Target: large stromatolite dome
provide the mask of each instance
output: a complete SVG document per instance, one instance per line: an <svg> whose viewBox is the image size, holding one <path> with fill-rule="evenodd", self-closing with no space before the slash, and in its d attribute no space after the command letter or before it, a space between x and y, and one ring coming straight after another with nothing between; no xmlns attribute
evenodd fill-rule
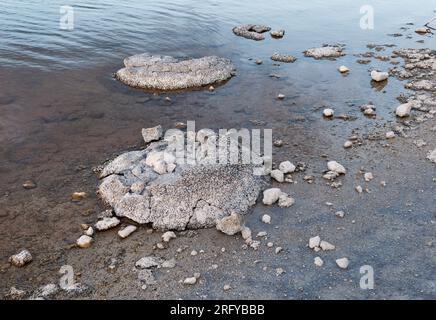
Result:
<svg viewBox="0 0 436 320"><path fill-rule="evenodd" d="M129 57L123 60L125 67L117 71L116 78L129 86L146 89L169 90L175 90L206 86L215 83L227 80L235 74L235 68L231 61L227 59L215 56L210 56L194 59L180 60L170 56L152 55L145 53Z"/></svg>

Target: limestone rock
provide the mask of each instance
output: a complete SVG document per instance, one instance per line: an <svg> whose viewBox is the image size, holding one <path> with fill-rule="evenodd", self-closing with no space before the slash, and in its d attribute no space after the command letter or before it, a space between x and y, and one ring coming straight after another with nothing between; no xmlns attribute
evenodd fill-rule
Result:
<svg viewBox="0 0 436 320"><path fill-rule="evenodd" d="M33 260L32 256L28 250L24 249L18 253L14 255L13 255L9 258L9 262L13 265L17 267L22 267L27 264L31 262Z"/></svg>
<svg viewBox="0 0 436 320"><path fill-rule="evenodd" d="M272 188L265 190L263 193L263 203L267 205L271 205L278 201L279 198L282 193L282 191L278 188Z"/></svg>
<svg viewBox="0 0 436 320"><path fill-rule="evenodd" d="M372 80L373 80L377 82L380 82L385 80L388 79L389 75L387 72L381 72L374 70L370 73Z"/></svg>
<svg viewBox="0 0 436 320"><path fill-rule="evenodd" d="M217 220L216 224L216 228L220 231L228 235L233 235L241 231L241 217L238 213L232 212L230 216L225 217L219 220Z"/></svg>
<svg viewBox="0 0 436 320"><path fill-rule="evenodd" d="M304 55L308 57L312 57L316 59L329 58L336 58L344 55L342 47L338 46L323 46L325 47L316 48L312 48L305 51L304 50Z"/></svg>
<svg viewBox="0 0 436 320"><path fill-rule="evenodd" d="M142 136L146 144L152 141L156 141L160 139L161 138L163 133L161 125L156 126L151 128L143 128L142 131Z"/></svg>

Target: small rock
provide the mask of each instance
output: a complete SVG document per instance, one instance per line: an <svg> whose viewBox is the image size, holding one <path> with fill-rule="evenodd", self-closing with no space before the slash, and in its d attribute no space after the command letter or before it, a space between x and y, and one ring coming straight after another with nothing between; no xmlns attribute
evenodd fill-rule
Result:
<svg viewBox="0 0 436 320"><path fill-rule="evenodd" d="M359 185L355 187L355 189L358 193L362 193L363 192L363 188Z"/></svg>
<svg viewBox="0 0 436 320"><path fill-rule="evenodd" d="M344 73L349 72L349 68L343 65L339 67L338 70L340 73Z"/></svg>
<svg viewBox="0 0 436 320"><path fill-rule="evenodd" d="M163 131L161 125L158 125L158 126L150 128L143 128L142 131L142 136L144 140L145 143L148 143L152 141L156 141L160 139L162 137L163 133Z"/></svg>
<svg viewBox="0 0 436 320"><path fill-rule="evenodd" d="M136 267L140 269L148 269L156 267L158 267L161 265L162 261L160 258L152 256L148 256L142 258L137 261L136 260L135 267Z"/></svg>
<svg viewBox="0 0 436 320"><path fill-rule="evenodd" d="M352 147L353 144L352 141L347 140L347 142L346 140L343 146L344 148L348 148Z"/></svg>
<svg viewBox="0 0 436 320"><path fill-rule="evenodd" d="M209 88L209 91L213 92L215 90L214 86L211 85Z"/></svg>
<svg viewBox="0 0 436 320"><path fill-rule="evenodd" d="M74 201L78 201L82 200L87 197L87 196L86 192L74 192L72 195L72 200Z"/></svg>
<svg viewBox="0 0 436 320"><path fill-rule="evenodd" d="M89 248L91 245L93 240L92 237L91 237L87 235L83 235L77 239L76 243L78 247L83 248Z"/></svg>
<svg viewBox="0 0 436 320"><path fill-rule="evenodd" d="M364 175L364 179L367 183L368 182L370 181L374 178L372 173L370 172L366 172Z"/></svg>
<svg viewBox="0 0 436 320"><path fill-rule="evenodd" d="M133 225L129 225L124 228L118 231L118 235L123 239L128 237L129 236L135 231L137 230L137 227Z"/></svg>
<svg viewBox="0 0 436 320"><path fill-rule="evenodd" d="M319 236L316 236L309 239L309 248L313 249L317 247L319 247L321 240Z"/></svg>
<svg viewBox="0 0 436 320"><path fill-rule="evenodd" d="M244 240L251 239L252 235L251 229L245 226L243 226L241 230L241 233L242 237Z"/></svg>
<svg viewBox="0 0 436 320"><path fill-rule="evenodd" d="M264 214L261 219L263 223L268 224L272 223L271 222L271 216L267 215L269 214Z"/></svg>
<svg viewBox="0 0 436 320"><path fill-rule="evenodd" d="M327 164L328 169L331 171L335 172L339 174L345 174L346 172L346 171L345 167L338 163L339 162L333 161L329 161Z"/></svg>
<svg viewBox="0 0 436 320"><path fill-rule="evenodd" d="M272 59L270 60L286 63L292 63L296 61L297 59L297 58L291 55L286 54L274 53L270 58Z"/></svg>
<svg viewBox="0 0 436 320"><path fill-rule="evenodd" d="M263 193L263 203L266 205L271 205L278 201L278 200L281 194L282 196L282 191L278 188L272 188L265 190Z"/></svg>
<svg viewBox="0 0 436 320"><path fill-rule="evenodd" d="M265 231L261 231L255 236L258 237L263 237L267 236L267 232Z"/></svg>
<svg viewBox="0 0 436 320"><path fill-rule="evenodd" d="M190 254L192 256L197 256L198 254L199 253L195 250L192 250Z"/></svg>
<svg viewBox="0 0 436 320"><path fill-rule="evenodd" d="M289 161L284 161L279 164L279 170L285 174L289 173L293 173L296 169L296 166L292 163Z"/></svg>
<svg viewBox="0 0 436 320"><path fill-rule="evenodd" d="M275 169L276 170L272 170L270 174L272 178L276 180L278 182L284 182L284 174L281 170Z"/></svg>
<svg viewBox="0 0 436 320"><path fill-rule="evenodd" d="M32 181L30 180L28 180L24 182L22 186L23 186L24 189L31 189L36 188L36 184Z"/></svg>
<svg viewBox="0 0 436 320"><path fill-rule="evenodd" d="M282 247L276 247L275 252L276 254L280 253L283 249Z"/></svg>
<svg viewBox="0 0 436 320"><path fill-rule="evenodd" d="M285 271L283 268L282 268L276 268L276 275L278 276L286 272Z"/></svg>
<svg viewBox="0 0 436 320"><path fill-rule="evenodd" d="M415 32L419 34L425 34L429 32L429 29L425 27L419 27L415 29Z"/></svg>
<svg viewBox="0 0 436 320"><path fill-rule="evenodd" d="M164 242L168 242L172 239L175 239L176 238L176 234L172 231L168 231L166 232L162 235L162 239Z"/></svg>
<svg viewBox="0 0 436 320"><path fill-rule="evenodd" d="M280 93L280 94L277 95L277 97L279 100L283 100L285 97L285 95Z"/></svg>
<svg viewBox="0 0 436 320"><path fill-rule="evenodd" d="M319 247L324 251L334 250L335 248L336 247L332 244L326 241L322 240L320 243Z"/></svg>
<svg viewBox="0 0 436 320"><path fill-rule="evenodd" d="M409 102L407 103L402 104L397 107L395 112L398 117L406 117L410 115L413 105L413 104Z"/></svg>
<svg viewBox="0 0 436 320"><path fill-rule="evenodd" d="M291 206L295 203L295 199L289 195L284 193L283 193L279 196L278 205L278 206L282 208L286 208Z"/></svg>
<svg viewBox="0 0 436 320"><path fill-rule="evenodd" d="M279 147L283 146L283 140L279 139L275 139L277 140L274 140L273 144L275 147Z"/></svg>
<svg viewBox="0 0 436 320"><path fill-rule="evenodd" d="M323 115L326 117L332 117L334 114L334 110L330 108L327 108L323 110Z"/></svg>
<svg viewBox="0 0 436 320"><path fill-rule="evenodd" d="M268 242L267 245L268 248L272 248L274 245L274 243L272 242Z"/></svg>
<svg viewBox="0 0 436 320"><path fill-rule="evenodd" d="M385 80L388 79L389 75L387 72L379 72L375 70L373 70L370 75L371 75L372 80L377 81L375 82L380 82Z"/></svg>
<svg viewBox="0 0 436 320"><path fill-rule="evenodd" d="M279 30L274 30L270 32L270 35L275 38L282 38L284 36L285 32L285 30L281 29Z"/></svg>
<svg viewBox="0 0 436 320"><path fill-rule="evenodd" d="M17 267L22 267L27 264L31 262L33 260L32 256L28 250L25 249L20 252L14 255L13 255L9 258L9 262L13 265Z"/></svg>
<svg viewBox="0 0 436 320"><path fill-rule="evenodd" d="M197 280L197 278L195 277L189 277L185 279L184 279L183 283L187 285L192 285L196 284Z"/></svg>
<svg viewBox="0 0 436 320"><path fill-rule="evenodd" d="M314 259L314 263L317 267L321 267L324 263L322 259L319 257L315 257Z"/></svg>
<svg viewBox="0 0 436 320"><path fill-rule="evenodd" d="M386 181L381 181L380 183L384 188L386 185Z"/></svg>
<svg viewBox="0 0 436 320"><path fill-rule="evenodd" d="M161 263L162 268L167 268L167 269L176 267L177 264L175 259L173 258L169 260L167 260Z"/></svg>
<svg viewBox="0 0 436 320"><path fill-rule="evenodd" d="M120 222L120 220L116 217L105 217L97 222L95 225L95 227L98 231L102 231L110 229L116 227Z"/></svg>
<svg viewBox="0 0 436 320"><path fill-rule="evenodd" d="M231 288L231 286L227 284L225 286L224 284L223 290L226 291L230 290Z"/></svg>
<svg viewBox="0 0 436 320"><path fill-rule="evenodd" d="M340 268L345 269L347 268L349 264L349 260L345 257L343 258L338 259L337 258L336 263Z"/></svg>
<svg viewBox="0 0 436 320"><path fill-rule="evenodd" d="M344 211L338 211L334 214L338 217L341 218L343 218L345 215Z"/></svg>
<svg viewBox="0 0 436 320"><path fill-rule="evenodd" d="M88 227L85 231L84 234L90 237L93 236L94 232L94 229L92 227Z"/></svg>
<svg viewBox="0 0 436 320"><path fill-rule="evenodd" d="M241 231L241 220L242 220L240 215L234 212L232 212L230 216L228 216L216 221L216 228L220 231L228 235L233 235Z"/></svg>
<svg viewBox="0 0 436 320"><path fill-rule="evenodd" d="M386 133L386 139L391 139L395 137L395 133L393 131L389 131L387 132Z"/></svg>

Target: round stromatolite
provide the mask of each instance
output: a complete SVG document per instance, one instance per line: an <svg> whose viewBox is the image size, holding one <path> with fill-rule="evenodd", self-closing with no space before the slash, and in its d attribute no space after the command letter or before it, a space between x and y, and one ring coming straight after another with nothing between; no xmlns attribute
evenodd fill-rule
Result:
<svg viewBox="0 0 436 320"><path fill-rule="evenodd" d="M122 82L130 86L144 89L173 90L183 89L206 86L218 82L227 80L235 74L235 67L229 59L222 58L215 56L210 56L194 59L181 60L168 56L156 56L143 53L126 58L124 61L125 68L118 70L115 77Z"/></svg>
<svg viewBox="0 0 436 320"><path fill-rule="evenodd" d="M101 172L100 176L102 180L98 192L104 202L112 207L117 216L129 218L140 224L151 223L154 229L167 230L178 230L214 227L217 220L230 215L233 211L244 215L254 205L260 192L264 185L262 176L254 175L252 165L245 165L197 164L193 165L183 164L175 164L175 158L171 156L171 151L167 151L165 142L159 141L150 144L145 150L128 152L119 156L107 164ZM159 171L155 165L159 163ZM174 166L169 170L170 165Z"/></svg>

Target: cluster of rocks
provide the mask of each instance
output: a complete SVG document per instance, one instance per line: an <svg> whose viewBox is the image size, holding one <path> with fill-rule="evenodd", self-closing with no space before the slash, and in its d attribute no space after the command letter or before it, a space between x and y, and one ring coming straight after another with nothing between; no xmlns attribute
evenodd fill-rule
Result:
<svg viewBox="0 0 436 320"><path fill-rule="evenodd" d="M264 37L262 33L270 31L271 29L270 27L262 25L248 24L244 25L237 26L232 29L232 30L235 35L243 37L249 39L258 41L263 40L264 40Z"/></svg>
<svg viewBox="0 0 436 320"><path fill-rule="evenodd" d="M316 236L311 238L310 237L308 245L310 249L314 250L316 252L323 250L321 251L328 251L335 250L335 246L332 244L324 240L320 240L322 239L318 236ZM349 259L345 257L341 258L339 258L335 260L336 263L339 268L343 269L347 269L349 264ZM322 267L324 264L324 260L320 257L318 256L314 258L314 264L318 267Z"/></svg>

